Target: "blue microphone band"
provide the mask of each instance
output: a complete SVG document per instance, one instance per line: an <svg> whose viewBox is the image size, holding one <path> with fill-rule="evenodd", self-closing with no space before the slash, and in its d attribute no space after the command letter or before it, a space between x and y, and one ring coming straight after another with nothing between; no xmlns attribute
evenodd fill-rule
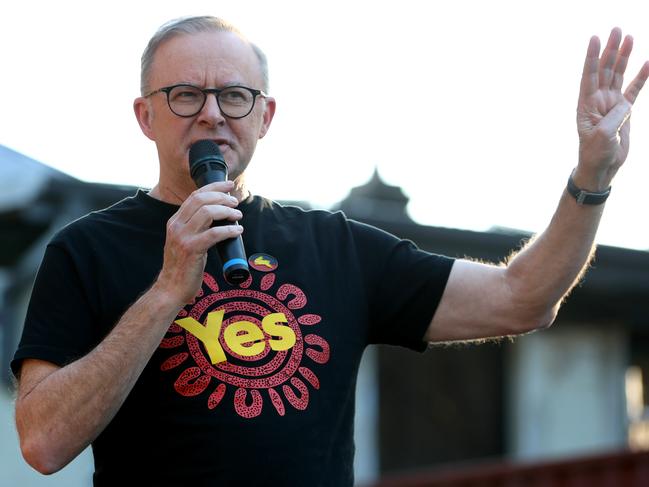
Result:
<svg viewBox="0 0 649 487"><path fill-rule="evenodd" d="M247 266L247 261L243 259L239 258L233 258L226 262L223 266L223 271L225 272L229 268L234 265L238 264Z"/></svg>

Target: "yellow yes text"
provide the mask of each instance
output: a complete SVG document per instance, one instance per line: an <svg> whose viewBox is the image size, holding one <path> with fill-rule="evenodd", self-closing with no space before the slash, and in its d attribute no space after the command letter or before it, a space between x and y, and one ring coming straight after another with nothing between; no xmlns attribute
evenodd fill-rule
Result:
<svg viewBox="0 0 649 487"><path fill-rule="evenodd" d="M229 324L223 332L223 339L229 348L235 353L246 357L258 355L263 352L266 346L276 351L283 351L292 348L296 341L296 334L287 324L287 319L283 313L271 313L264 317L261 324L261 329L255 324L249 321L239 321ZM204 344L212 364L217 364L228 360L219 340L223 323L224 309L208 313L205 326L193 318L189 317L177 320L174 322L196 337ZM269 336L267 340L265 333Z"/></svg>

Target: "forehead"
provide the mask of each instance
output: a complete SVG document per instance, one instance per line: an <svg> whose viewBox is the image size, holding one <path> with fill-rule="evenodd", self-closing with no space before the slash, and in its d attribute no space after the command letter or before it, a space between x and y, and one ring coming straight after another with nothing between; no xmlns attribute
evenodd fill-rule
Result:
<svg viewBox="0 0 649 487"><path fill-rule="evenodd" d="M256 87L262 82L262 76L259 61L250 44L234 33L213 31L194 34L183 34L175 36L161 44L154 56L150 76L150 86L163 86L180 82L188 82L199 85L212 86L218 86L235 83Z"/></svg>

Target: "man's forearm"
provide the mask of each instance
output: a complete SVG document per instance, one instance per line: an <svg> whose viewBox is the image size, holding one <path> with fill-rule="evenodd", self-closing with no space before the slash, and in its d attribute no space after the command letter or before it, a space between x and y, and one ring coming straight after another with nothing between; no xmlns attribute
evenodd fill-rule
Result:
<svg viewBox="0 0 649 487"><path fill-rule="evenodd" d="M110 333L96 348L80 359L51 373L27 391L21 390L17 401L16 420L24 456L37 470L47 473L57 471L77 456L109 423L125 400L180 308L164 293L154 286L137 300L126 312Z"/></svg>
<svg viewBox="0 0 649 487"><path fill-rule="evenodd" d="M603 211L605 205L579 205L573 196L564 191L557 209L548 227L510 261L506 271L506 279L512 291L512 295L516 297L522 307L538 315L554 316L559 304L579 280L587 268L595 249L594 242ZM548 312L554 308L553 314Z"/></svg>

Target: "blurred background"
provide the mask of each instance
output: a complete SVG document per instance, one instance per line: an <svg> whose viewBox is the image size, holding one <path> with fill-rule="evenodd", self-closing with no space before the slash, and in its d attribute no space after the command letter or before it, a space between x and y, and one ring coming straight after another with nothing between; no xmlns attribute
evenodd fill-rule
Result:
<svg viewBox="0 0 649 487"><path fill-rule="evenodd" d="M4 69L0 84L3 95L0 142L0 485L77 487L91 484L92 460L88 451L54 477L40 477L22 462L13 425L13 392L8 364L19 338L29 293L45 244L54 231L69 221L156 183L157 162L154 145L140 133L131 107L139 89L139 58L150 35L165 21L182 15L213 14L231 21L268 53L272 93L279 107L269 135L260 143L248 177L253 193L311 208L342 209L352 218L372 223L434 252L499 261L547 224L577 157L575 110L582 65L589 37L597 34L604 44L613 25L637 39L626 78L631 79L649 55L647 7L638 1L512 2L333 1L325 2L200 1L143 3L118 6L67 1L27 1L3 3L0 39ZM634 458L649 445L647 429L647 379L649 372L649 228L643 222L649 153L649 105L643 92L633 116L632 141L628 162L617 177L600 231L597 260L581 286L574 291L551 329L506 342L437 347L421 355L390 347L369 348L359 377L356 472L359 485L367 485L402 475L475 471L488 465L526 466L589 459Z"/></svg>

